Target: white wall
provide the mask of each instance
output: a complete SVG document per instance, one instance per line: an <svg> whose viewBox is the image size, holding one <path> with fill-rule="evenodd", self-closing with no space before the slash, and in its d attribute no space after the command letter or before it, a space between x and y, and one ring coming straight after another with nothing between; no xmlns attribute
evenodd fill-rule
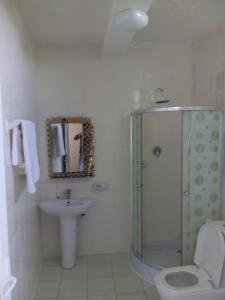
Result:
<svg viewBox="0 0 225 300"><path fill-rule="evenodd" d="M225 56L225 25L210 34L206 37L200 40L193 44L193 93L192 100L193 104L198 105L215 105L224 106L224 88Z"/></svg>
<svg viewBox="0 0 225 300"><path fill-rule="evenodd" d="M3 110L4 116L11 120L18 118L24 118L36 121L34 78L33 49L27 34L24 29L25 27L22 22L16 4L10 0L0 0L0 69L3 97ZM7 168L7 197L10 250L12 272L18 279L18 283L13 293L13 300L30 300L34 282L37 275L40 263L40 243L39 226L36 203L38 198L38 194L32 196L26 193L25 178L18 175L9 164L9 156L10 152L9 145L9 134L6 138Z"/></svg>
<svg viewBox="0 0 225 300"><path fill-rule="evenodd" d="M129 114L140 101L143 105L153 88L160 86L165 89L172 105L182 105L189 104L191 100L191 47L183 46L148 44L134 44L127 56L118 61L104 61L99 58L99 49L91 47L67 49L42 48L38 49L37 65L39 116L41 169L42 174L41 193L41 199L53 198L60 194L67 188L72 188L74 196L84 196L91 195L96 198L96 205L80 223L79 253L103 253L128 250L130 240L130 218L129 135ZM48 180L48 174L46 135L46 118L58 116L75 116L85 114L95 119L96 142L96 179ZM57 219L42 214L43 256L59 256L58 229ZM103 192L95 192L90 189L94 180L106 180L110 186L108 190Z"/></svg>

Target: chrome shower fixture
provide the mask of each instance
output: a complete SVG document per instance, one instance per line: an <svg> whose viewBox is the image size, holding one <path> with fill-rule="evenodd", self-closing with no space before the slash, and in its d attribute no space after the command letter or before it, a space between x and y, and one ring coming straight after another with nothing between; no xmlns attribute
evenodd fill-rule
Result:
<svg viewBox="0 0 225 300"><path fill-rule="evenodd" d="M161 104L170 102L171 101L167 98L165 98L164 94L164 90L162 88L158 87L159 88L156 88L152 95L151 100L152 103Z"/></svg>
<svg viewBox="0 0 225 300"><path fill-rule="evenodd" d="M159 158L162 151L162 148L160 146L156 146L152 149L152 153L158 158Z"/></svg>

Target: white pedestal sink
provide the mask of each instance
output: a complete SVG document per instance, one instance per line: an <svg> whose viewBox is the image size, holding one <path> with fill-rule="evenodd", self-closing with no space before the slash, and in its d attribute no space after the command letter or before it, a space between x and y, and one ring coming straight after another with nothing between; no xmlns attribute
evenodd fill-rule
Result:
<svg viewBox="0 0 225 300"><path fill-rule="evenodd" d="M87 213L87 211L95 205L94 200L90 198L72 198L74 199L56 200L46 200L39 203L39 207L45 212L51 215L56 216L60 218L60 233L61 243L62 265L65 268L71 268L74 266L76 258L76 252L78 216Z"/></svg>

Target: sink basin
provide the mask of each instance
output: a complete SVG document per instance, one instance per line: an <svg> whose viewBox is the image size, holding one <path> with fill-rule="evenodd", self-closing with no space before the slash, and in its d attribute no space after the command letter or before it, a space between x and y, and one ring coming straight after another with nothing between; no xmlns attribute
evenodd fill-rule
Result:
<svg viewBox="0 0 225 300"><path fill-rule="evenodd" d="M71 217L86 214L89 209L94 206L94 202L93 199L89 198L74 198L76 199L54 200L46 200L39 203L39 207L45 212L51 215L61 217Z"/></svg>
<svg viewBox="0 0 225 300"><path fill-rule="evenodd" d="M76 252L78 220L78 216L86 214L91 207L95 206L94 199L90 198L72 198L74 199L46 200L39 203L39 208L48 214L54 216L59 217L60 223L60 236L61 246L62 266L67 269L73 267L76 261Z"/></svg>

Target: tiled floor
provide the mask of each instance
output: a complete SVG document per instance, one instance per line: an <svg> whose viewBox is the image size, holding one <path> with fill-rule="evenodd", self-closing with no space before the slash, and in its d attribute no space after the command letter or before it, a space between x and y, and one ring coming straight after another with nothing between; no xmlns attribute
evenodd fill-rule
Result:
<svg viewBox="0 0 225 300"><path fill-rule="evenodd" d="M110 255L102 255L80 256L78 257L76 266L73 269L65 270L61 268L59 260L53 259L47 259L44 261L38 284L36 288L34 299L37 300L47 300L51 299L58 300L160 300L155 287L141 280L132 270L128 263L127 253L118 253Z"/></svg>

